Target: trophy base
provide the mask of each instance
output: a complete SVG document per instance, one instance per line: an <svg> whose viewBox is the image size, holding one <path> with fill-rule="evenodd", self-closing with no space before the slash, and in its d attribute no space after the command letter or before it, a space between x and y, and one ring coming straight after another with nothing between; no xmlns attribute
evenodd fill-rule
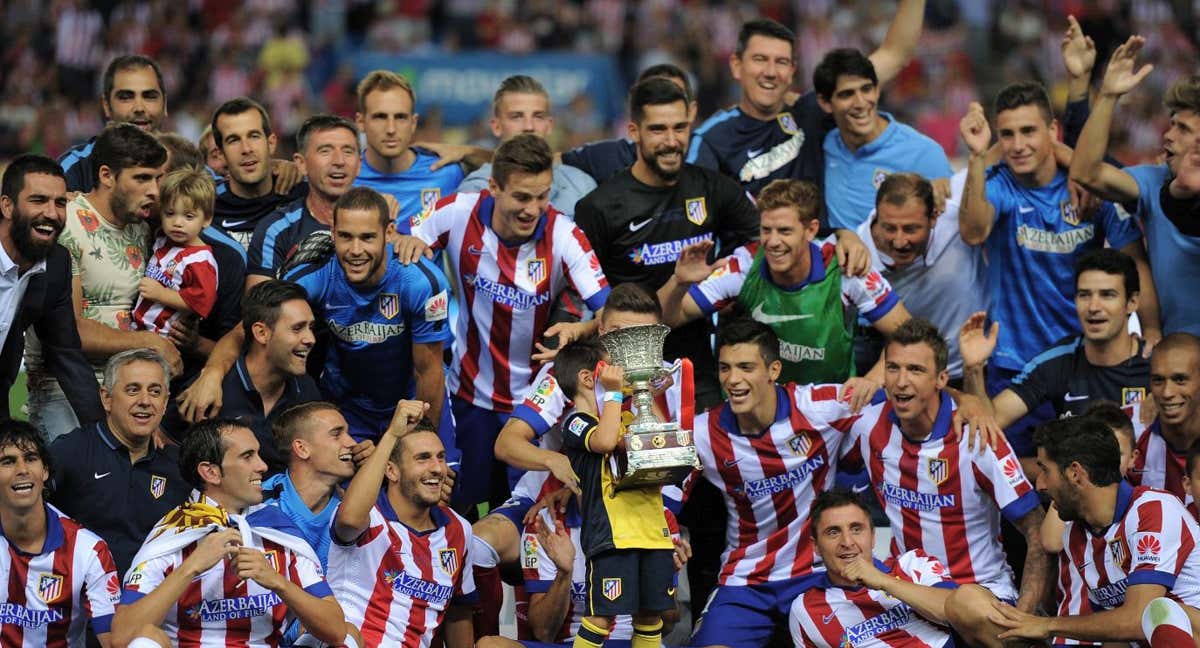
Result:
<svg viewBox="0 0 1200 648"><path fill-rule="evenodd" d="M698 465L697 453L689 431L680 429L676 422L647 422L630 424L615 453L616 465L614 491L681 483Z"/></svg>

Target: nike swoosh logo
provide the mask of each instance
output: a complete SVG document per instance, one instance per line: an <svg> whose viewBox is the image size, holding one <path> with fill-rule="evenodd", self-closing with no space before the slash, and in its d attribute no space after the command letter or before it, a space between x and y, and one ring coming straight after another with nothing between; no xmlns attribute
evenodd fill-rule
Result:
<svg viewBox="0 0 1200 648"><path fill-rule="evenodd" d="M762 149L751 149L747 151L747 158L752 159L762 153Z"/></svg>
<svg viewBox="0 0 1200 648"><path fill-rule="evenodd" d="M486 250L480 249L472 245L468 246L468 252L473 255L477 256L481 256L486 254Z"/></svg>
<svg viewBox="0 0 1200 648"><path fill-rule="evenodd" d="M1024 206L1020 206L1018 209L1019 213L1028 213L1034 211L1033 207Z"/></svg>
<svg viewBox="0 0 1200 648"><path fill-rule="evenodd" d="M676 588L672 587L667 589L667 595L670 596L674 596L676 591Z"/></svg>
<svg viewBox="0 0 1200 648"><path fill-rule="evenodd" d="M1072 395L1069 391L1063 397L1065 401L1072 402L1084 400L1090 397L1087 395L1078 395L1080 396Z"/></svg>
<svg viewBox="0 0 1200 648"><path fill-rule="evenodd" d="M222 223L222 227L226 228L230 228L240 226L250 221L247 220L237 220L233 221L225 220Z"/></svg>
<svg viewBox="0 0 1200 648"><path fill-rule="evenodd" d="M867 483L866 485L856 486L851 486L851 491L856 494L864 492L871 486Z"/></svg>
<svg viewBox="0 0 1200 648"><path fill-rule="evenodd" d="M629 229L631 232L635 232L641 229L650 223L655 219L651 218L646 220L639 223L635 223L631 222L629 225Z"/></svg>
<svg viewBox="0 0 1200 648"><path fill-rule="evenodd" d="M728 468L734 466L742 460L740 459L726 459L724 462L724 466Z"/></svg>
<svg viewBox="0 0 1200 648"><path fill-rule="evenodd" d="M110 475L112 473L110 472L107 472L103 473L94 473L94 479L98 480L106 477Z"/></svg>
<svg viewBox="0 0 1200 648"><path fill-rule="evenodd" d="M822 623L826 625L830 624L834 619L836 615L835 613L830 613L832 614L822 616Z"/></svg>
<svg viewBox="0 0 1200 648"><path fill-rule="evenodd" d="M762 323L770 325L806 319L813 317L813 314L779 315L767 314L763 312L762 304L758 304L753 310L751 315L753 319Z"/></svg>

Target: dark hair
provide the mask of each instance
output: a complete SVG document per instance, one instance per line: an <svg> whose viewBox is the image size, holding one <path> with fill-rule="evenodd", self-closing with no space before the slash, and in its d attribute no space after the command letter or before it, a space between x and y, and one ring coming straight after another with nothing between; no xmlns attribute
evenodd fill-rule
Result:
<svg viewBox="0 0 1200 648"><path fill-rule="evenodd" d="M809 516L811 522L810 526L814 539L818 536L820 517L825 511L846 506L855 506L863 512L871 528L874 526L869 509L859 496L849 490L841 488L835 488L830 490L819 493L812 503Z"/></svg>
<svg viewBox="0 0 1200 648"><path fill-rule="evenodd" d="M874 66L868 57L858 50L853 48L837 48L827 52L814 70L813 75L813 85L817 94L826 100L831 99L836 90L839 76L851 76L864 78L870 80L873 84L878 85L878 79Z"/></svg>
<svg viewBox="0 0 1200 648"><path fill-rule="evenodd" d="M501 144L496 150L493 157L492 177L502 189L514 173L537 174L552 170L553 156L548 144L543 138L533 134L522 133Z"/></svg>
<svg viewBox="0 0 1200 648"><path fill-rule="evenodd" d="M1105 400L1099 400L1092 403L1085 412L1085 416L1102 423L1111 430L1119 432L1128 438L1132 445L1135 441L1135 431L1131 419L1121 407L1115 403Z"/></svg>
<svg viewBox="0 0 1200 648"><path fill-rule="evenodd" d="M386 202L382 195L370 187L353 187L335 201L333 208L333 224L336 229L338 219L338 215L341 210L373 210L377 212L380 226L385 229L391 221L390 211Z"/></svg>
<svg viewBox="0 0 1200 648"><path fill-rule="evenodd" d="M820 188L812 181L789 178L781 178L772 181L764 187L756 198L756 205L760 213L784 207L795 208L801 224L806 226L812 220L820 217L824 206L824 202Z"/></svg>
<svg viewBox="0 0 1200 648"><path fill-rule="evenodd" d="M167 132L157 134L156 137L168 152L168 159L170 166L165 170L168 174L181 169L196 170L204 170L204 159L197 145L176 133Z"/></svg>
<svg viewBox="0 0 1200 648"><path fill-rule="evenodd" d="M940 331L931 321L921 318L913 317L897 328L888 338L888 344L885 348L885 361L888 349L893 344L904 346L923 344L930 346L934 354L936 369L939 373L947 368L949 351L947 343Z"/></svg>
<svg viewBox="0 0 1200 648"><path fill-rule="evenodd" d="M165 86L161 68L154 59L143 55L135 54L128 54L119 56L110 61L103 74L102 89L102 98L105 102L109 101L115 81L116 73L133 69L146 68L152 69L156 77L159 89L163 94L165 103Z"/></svg>
<svg viewBox="0 0 1200 648"><path fill-rule="evenodd" d="M1041 84L1030 81L1012 83L1002 89L997 95L995 101L995 112L998 116L1001 112L1029 105L1037 106L1046 124L1050 124L1053 119L1053 114L1050 101L1045 89Z"/></svg>
<svg viewBox="0 0 1200 648"><path fill-rule="evenodd" d="M721 325L718 330L717 339L718 351L723 347L739 344L753 344L758 346L762 358L767 366L779 360L779 341L775 331L765 324L746 317L740 317Z"/></svg>
<svg viewBox="0 0 1200 648"><path fill-rule="evenodd" d="M119 123L106 126L96 138L89 160L93 168L93 181L99 184L100 166L107 166L115 176L125 169L138 167L157 168L161 167L167 162L167 150L154 136L131 124Z"/></svg>
<svg viewBox="0 0 1200 648"><path fill-rule="evenodd" d="M357 145L358 131L354 123L341 116L329 114L317 114L306 119L302 124L296 134L297 151L304 155L309 141L314 134L340 128L348 130L354 137Z"/></svg>
<svg viewBox="0 0 1200 648"><path fill-rule="evenodd" d="M629 93L629 110L631 118L635 123L639 123L645 118L645 107L652 105L667 105L682 102L686 110L689 100L687 93L673 82L660 76L650 78L635 84Z"/></svg>
<svg viewBox="0 0 1200 648"><path fill-rule="evenodd" d="M302 427L315 412L330 410L340 412L339 408L333 403L327 401L319 400L300 403L287 408L276 418L272 425L272 437L283 456L290 457L290 451L293 440L298 437Z"/></svg>
<svg viewBox="0 0 1200 648"><path fill-rule="evenodd" d="M1085 271L1098 271L1111 275L1122 276L1126 300L1140 292L1139 274L1135 263L1132 258L1116 249L1108 248L1101 248L1085 254L1075 262L1074 273L1076 289L1080 278Z"/></svg>
<svg viewBox="0 0 1200 648"><path fill-rule="evenodd" d="M590 371L594 369L599 361L605 357L605 350L597 338L589 337L571 342L559 350L554 360L554 374L564 394L573 401L576 397L579 389L577 377L580 371Z"/></svg>
<svg viewBox="0 0 1200 648"><path fill-rule="evenodd" d="M918 199L925 207L925 215L931 220L934 216L935 202L932 185L929 181L916 173L900 172L887 175L876 192L875 205L877 213L881 204L886 203L893 206L900 207L907 203L909 199Z"/></svg>
<svg viewBox="0 0 1200 648"><path fill-rule="evenodd" d="M604 306L604 312L618 311L630 313L654 315L660 322L663 318L662 309L656 293L649 290L644 286L633 282L626 282L613 287L607 297Z"/></svg>
<svg viewBox="0 0 1200 648"><path fill-rule="evenodd" d="M423 417L414 425L413 429L405 433L400 436L388 457L388 460L395 464L399 464L406 446L406 442L409 437L422 433L429 433L437 435L437 430L433 423L427 417Z"/></svg>
<svg viewBox="0 0 1200 648"><path fill-rule="evenodd" d="M3 178L0 182L0 195L7 196L16 204L19 194L24 188L26 176L32 174L43 174L65 179L65 175L60 165L50 157L37 154L27 153L18 156L12 160L4 171Z"/></svg>
<svg viewBox="0 0 1200 648"><path fill-rule="evenodd" d="M236 116L254 110L258 112L261 118L263 136L270 136L272 132L270 119L266 109L259 103L247 97L239 97L225 102L214 112L211 122L211 127L217 147L223 151L223 136L218 126L218 120L220 116Z"/></svg>
<svg viewBox="0 0 1200 648"><path fill-rule="evenodd" d="M253 339L252 326L258 322L262 322L272 329L278 321L282 304L295 300L308 301L308 295L304 288L292 282L272 279L257 284L247 291L242 300L242 323L247 343Z"/></svg>
<svg viewBox="0 0 1200 648"><path fill-rule="evenodd" d="M740 58L745 51L751 38L757 35L787 41L792 47L794 52L796 37L794 32L782 24L774 20L763 18L746 21L739 31L734 54Z"/></svg>
<svg viewBox="0 0 1200 648"><path fill-rule="evenodd" d="M659 78L674 79L680 81L689 104L694 98L693 93L688 76L685 71L675 64L669 63L660 63L648 67L639 74L635 82L635 85L651 78Z"/></svg>
<svg viewBox="0 0 1200 648"><path fill-rule="evenodd" d="M48 474L53 477L53 458L49 450L48 444L39 430L28 422L10 419L0 419L0 449L13 446L20 450L34 450L46 469Z"/></svg>
<svg viewBox="0 0 1200 648"><path fill-rule="evenodd" d="M221 464L227 448L222 438L223 432L235 428L249 428L245 422L231 418L213 418L190 425L183 438L179 453L179 465L182 476L194 489L204 492L207 486L197 472L201 463Z"/></svg>
<svg viewBox="0 0 1200 648"><path fill-rule="evenodd" d="M1061 474L1072 463L1077 463L1086 470L1090 480L1094 485L1102 487L1116 483L1122 478L1119 473L1120 457L1117 441L1112 431L1106 424L1092 417L1082 416L1049 421L1035 430L1034 437L1035 444L1043 450L1048 458L1056 464Z"/></svg>

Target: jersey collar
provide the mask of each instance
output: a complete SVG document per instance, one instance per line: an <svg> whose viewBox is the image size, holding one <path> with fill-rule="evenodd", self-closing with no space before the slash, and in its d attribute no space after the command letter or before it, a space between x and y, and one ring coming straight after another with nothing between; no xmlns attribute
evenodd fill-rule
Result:
<svg viewBox="0 0 1200 648"><path fill-rule="evenodd" d="M431 507L431 517L434 524L434 528L427 531L418 531L399 521L397 516L387 496L387 489L385 486L380 492L376 504L384 518L390 522L395 522L404 526L415 534L422 535L427 535L435 532L439 529L448 525L450 518L440 505Z"/></svg>
<svg viewBox="0 0 1200 648"><path fill-rule="evenodd" d="M905 437L906 441L917 444L944 439L948 434L951 426L953 415L953 402L950 396L945 390L940 390L939 395L939 408L938 413L933 423L931 433L928 438L921 441L913 441ZM888 417L892 424L900 430L901 424L893 408L888 407Z"/></svg>
<svg viewBox="0 0 1200 648"><path fill-rule="evenodd" d="M492 223L492 217L495 205L495 200L493 196L485 190L481 194L478 206L478 214L481 221L487 229L495 233ZM533 234L528 241L539 242L543 238L547 221L547 215L544 211L539 219L538 224ZM519 241L517 242L505 240L496 234L498 240L507 247L518 247L527 241Z"/></svg>
<svg viewBox="0 0 1200 648"><path fill-rule="evenodd" d="M781 286L775 282L771 275L765 259L760 264L761 276L771 284L785 291L792 292L797 291L809 285L818 283L824 280L826 276L826 269L821 250L814 242L809 242L810 272L807 278L798 284L789 286ZM765 258L766 248L760 242L759 247L761 253Z"/></svg>
<svg viewBox="0 0 1200 648"><path fill-rule="evenodd" d="M5 538L12 550L23 556L38 556L53 552L63 545L65 537L64 532L59 516L53 511L49 505L43 502L43 507L46 518L46 533L42 549L39 553L28 553L22 550L13 543L8 538L2 527L0 527L0 536Z"/></svg>
<svg viewBox="0 0 1200 648"><path fill-rule="evenodd" d="M1108 529L1119 520L1124 518L1130 507L1134 489L1128 482L1123 479L1118 482L1118 488L1113 519L1110 523L1097 533L1092 534L1098 536L1103 536ZM1085 524L1085 528L1092 532L1090 526Z"/></svg>
<svg viewBox="0 0 1200 648"><path fill-rule="evenodd" d="M757 437L766 432L766 429L756 434L746 434L740 429L731 407L722 407L720 414L720 422L722 429L732 432L740 436ZM775 385L777 401L775 418L772 424L777 422L790 420L790 402L787 391L781 385Z"/></svg>
<svg viewBox="0 0 1200 648"><path fill-rule="evenodd" d="M257 389L250 378L248 369L246 365L246 354L242 353L236 362L234 367L242 387L246 393L259 394ZM301 389L299 377L291 376L286 379L286 387L299 394Z"/></svg>

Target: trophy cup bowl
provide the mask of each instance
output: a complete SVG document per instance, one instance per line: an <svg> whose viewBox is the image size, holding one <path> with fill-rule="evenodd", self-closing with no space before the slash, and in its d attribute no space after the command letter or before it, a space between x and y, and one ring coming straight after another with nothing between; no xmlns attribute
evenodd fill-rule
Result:
<svg viewBox="0 0 1200 648"><path fill-rule="evenodd" d="M610 363L621 367L632 390L633 421L627 425L617 446L612 453L615 490L649 487L681 482L699 463L690 430L682 430L677 422L660 420L654 413L651 383L669 375L671 371L663 366L663 344L671 329L661 323L621 328L599 338L609 356Z"/></svg>

